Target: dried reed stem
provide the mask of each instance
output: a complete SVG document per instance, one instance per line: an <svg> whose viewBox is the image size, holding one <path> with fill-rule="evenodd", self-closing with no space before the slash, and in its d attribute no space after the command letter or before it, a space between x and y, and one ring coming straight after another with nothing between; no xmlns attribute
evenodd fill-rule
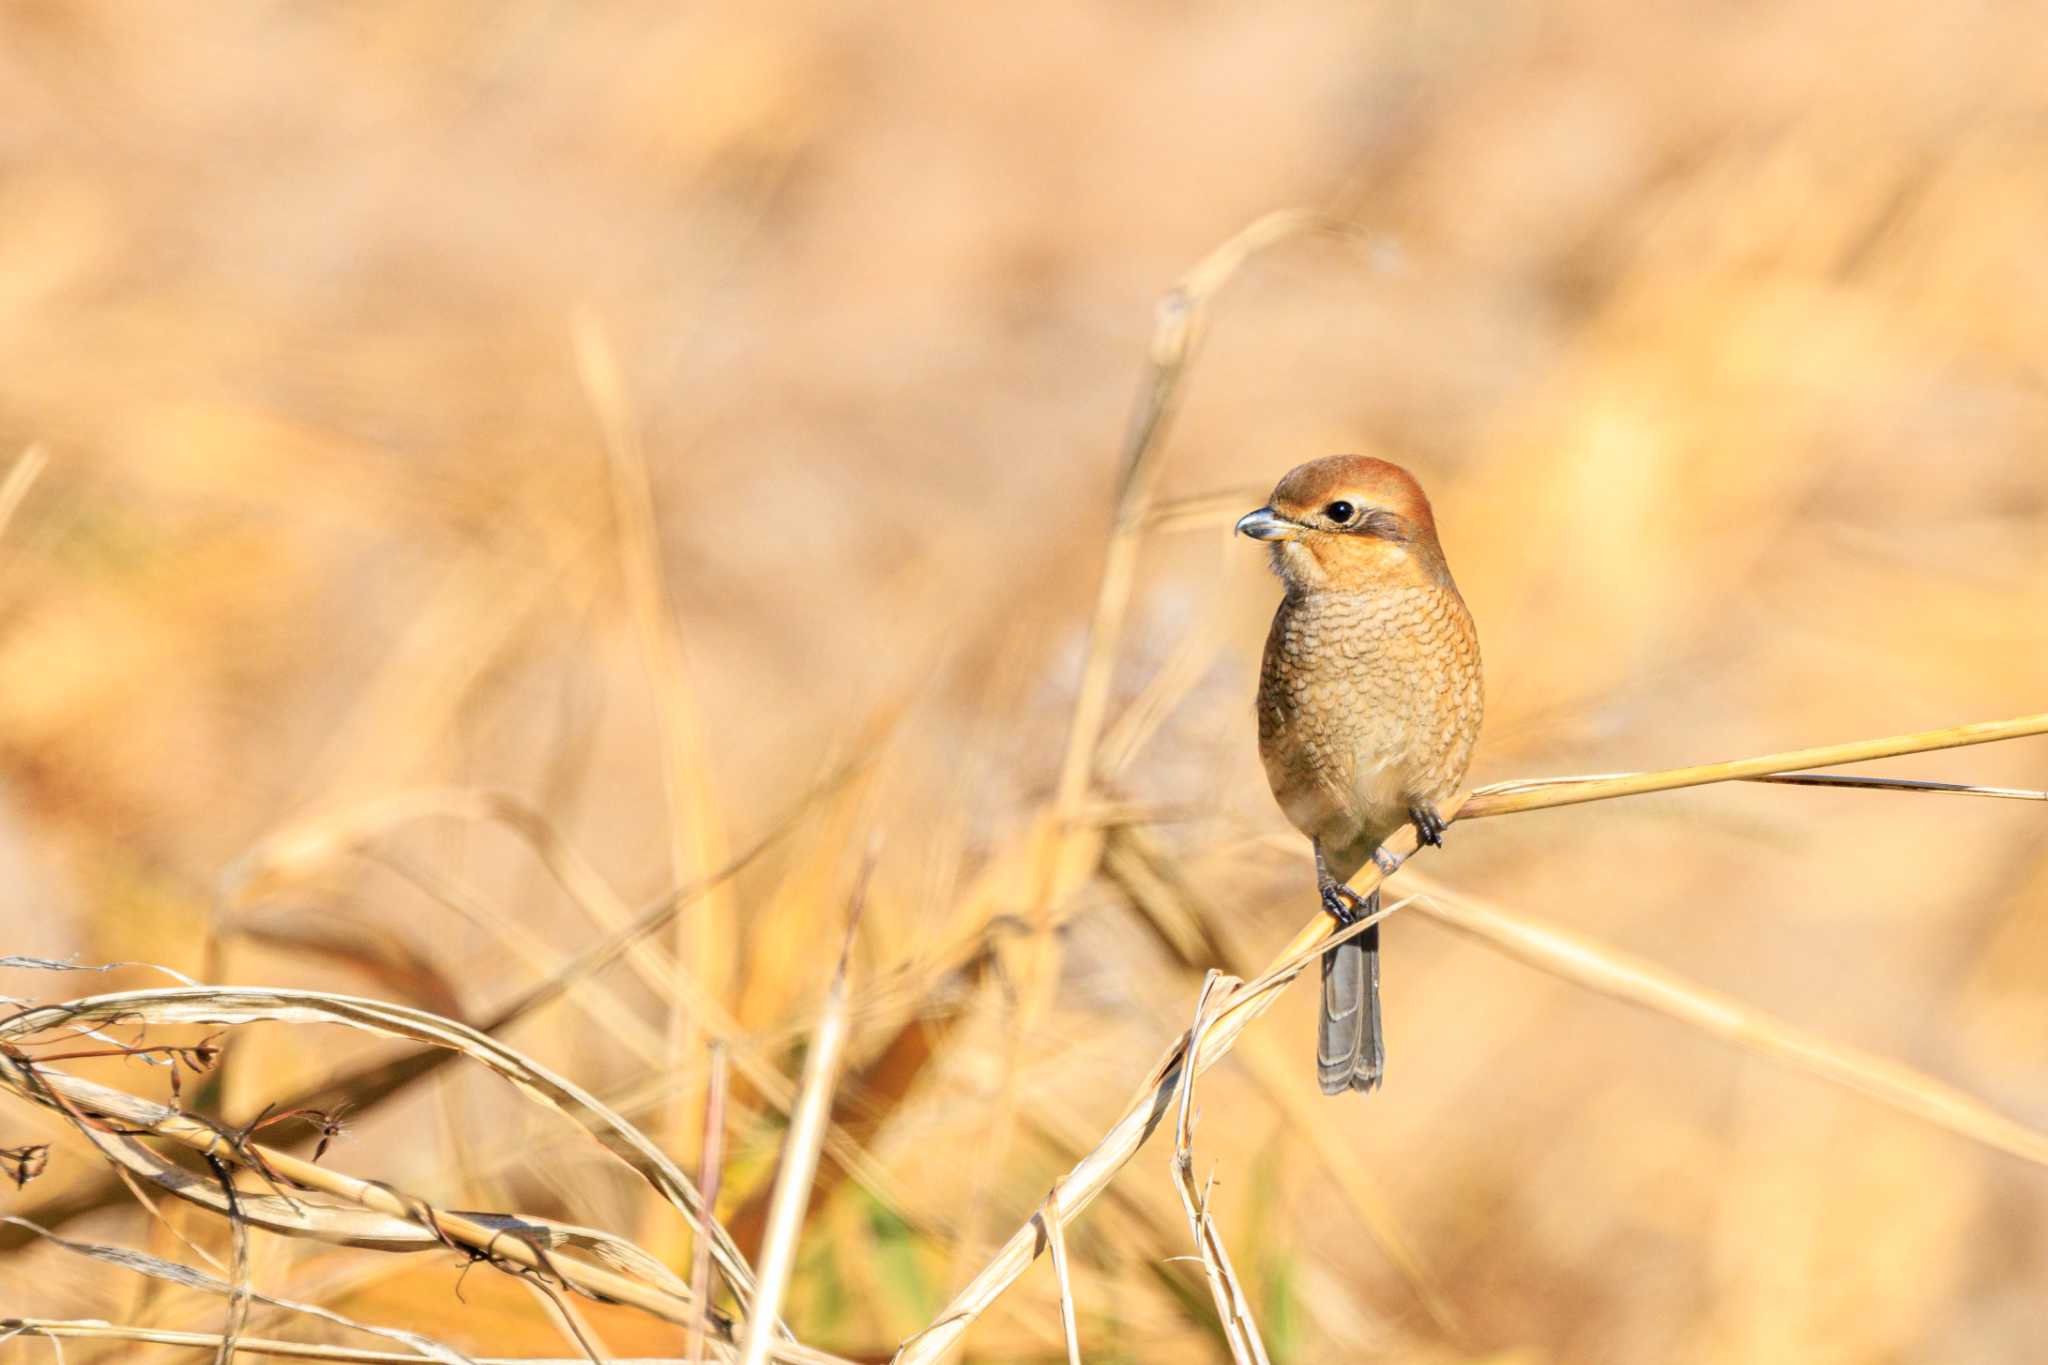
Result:
<svg viewBox="0 0 2048 1365"><path fill-rule="evenodd" d="M849 1031L850 1006L849 969L851 952L876 854L871 844L855 888L840 957L805 1060L798 1100L785 1140L766 1221L755 1299L742 1341L741 1365L766 1365L775 1343L779 1310L793 1270L796 1250L828 1122L840 1061Z"/></svg>
<svg viewBox="0 0 2048 1365"><path fill-rule="evenodd" d="M32 486L47 465L47 454L40 445L32 444L25 449L10 468L4 480L0 482L0 535L4 535L14 516Z"/></svg>
<svg viewBox="0 0 2048 1365"><path fill-rule="evenodd" d="M651 693L659 743L672 883L678 884L726 861L727 839L710 779L701 716L692 702L689 669L664 568L646 452L610 338L593 313L578 317L574 337L579 374L603 429L623 571L630 611ZM676 989L670 996L667 1042L667 1069L676 1070L697 1053L704 1022L690 998L708 992L713 999L729 964L724 960L730 946L724 939L734 918L726 890L711 890L697 915L676 919L672 935ZM680 1091L666 1125L679 1141L698 1130L694 1093Z"/></svg>
<svg viewBox="0 0 2048 1365"><path fill-rule="evenodd" d="M728 1070L727 1049L722 1042L712 1041L709 1051L709 1073L704 1111L705 1127L699 1177L699 1188L707 1220L714 1218L721 1179ZM692 1269L690 1282L693 1310L688 1334L686 1356L689 1365L697 1365L702 1360L711 1290L710 1286L712 1239L700 1232L693 1239Z"/></svg>
<svg viewBox="0 0 2048 1365"><path fill-rule="evenodd" d="M1953 1132L2038 1165L2048 1166L2048 1136L1995 1110L1973 1096L1907 1065L1809 1033L1733 998L1695 984L1639 958L1546 925L1532 923L1473 898L1422 885L1415 899L1417 911L1528 965L1582 987L1667 1016L1763 1056L1800 1068Z"/></svg>
<svg viewBox="0 0 2048 1365"><path fill-rule="evenodd" d="M1101 578L1055 802L1064 817L1084 803L1092 780L1122 626L1148 521L1147 504L1160 466L1159 453L1187 369L1205 333L1208 304L1249 259L1273 245L1314 231L1339 231L1341 226L1321 213L1299 209L1274 212L1255 221L1205 256L1159 303L1141 393L1126 430L1121 457L1115 520Z"/></svg>
<svg viewBox="0 0 2048 1365"><path fill-rule="evenodd" d="M225 1338L223 1334L160 1329L85 1321L73 1321L33 1318L0 1318L0 1343L14 1336L40 1337L55 1342L69 1339L104 1342L118 1341L217 1350ZM392 1352L260 1338L239 1338L235 1344L240 1353L293 1359L347 1363L351 1365L419 1365L423 1357L416 1353ZM498 1365L497 1361L477 1357L477 1365ZM545 1361L526 1361L523 1365L545 1365Z"/></svg>
<svg viewBox="0 0 2048 1365"><path fill-rule="evenodd" d="M253 1141L236 1142L213 1126L174 1110L148 1125L149 1135L177 1143L203 1156L235 1165L266 1168L272 1175L297 1186L329 1194L353 1204L425 1227L448 1242L553 1278L586 1295L625 1303L679 1324L689 1322L690 1305L684 1298L576 1259L542 1249L497 1227L440 1208L382 1182L363 1180ZM63 1074L38 1067L32 1070L0 1054L0 1081L24 1097L37 1098L45 1087L91 1113L97 1108L100 1088Z"/></svg>
<svg viewBox="0 0 2048 1365"><path fill-rule="evenodd" d="M152 1344L214 1350L223 1338L217 1333L173 1330L91 1321L0 1317L0 1343L15 1335L39 1337L53 1341L74 1340ZM242 1337L237 1343L238 1351L246 1355L338 1363L342 1365L420 1365L423 1357L417 1353L376 1350L275 1339ZM584 1365L582 1358L473 1356L474 1365ZM674 1365L671 1358L626 1357L608 1357L608 1365ZM731 1358L731 1347L720 1347L720 1358ZM818 1359L806 1353L803 1358Z"/></svg>
<svg viewBox="0 0 2048 1365"><path fill-rule="evenodd" d="M1972 784L1935 782L1917 779L1889 778L1813 773L1778 773L1744 779L1756 783L1973 796L1988 798L2048 802L2048 790L2007 788Z"/></svg>
<svg viewBox="0 0 2048 1365"><path fill-rule="evenodd" d="M266 1172L268 1177L333 1196L356 1206L418 1225L449 1245L475 1252L496 1263L508 1263L548 1283L558 1284L591 1298L625 1304L683 1326L694 1320L694 1305L687 1295L667 1291L540 1245L506 1229L434 1205L383 1182L363 1180L252 1141L236 1141L209 1124L171 1109L143 1125L148 1135L176 1143L210 1159ZM0 1082L24 1097L40 1100L49 1092L87 1113L106 1108L107 1088L44 1068L29 1068L0 1053ZM774 1341L764 1357L800 1365L847 1365L840 1358L787 1341ZM120 1116L124 1125L136 1126L137 1115L126 1111Z"/></svg>
<svg viewBox="0 0 2048 1365"><path fill-rule="evenodd" d="M1181 1076L1175 1147L1170 1166L1195 1243L1202 1259L1211 1293L1229 1347L1236 1365L1269 1365L1264 1344L1224 1243L1210 1211L1210 1184L1197 1190L1192 1167L1195 1073L1184 1070ZM1204 1036L1214 1016L1208 1007L1212 994L1220 989L1226 998L1240 983L1213 970L1207 974L1197 1002L1195 1021L1190 1030L1190 1050L1199 1056Z"/></svg>
<svg viewBox="0 0 2048 1365"><path fill-rule="evenodd" d="M1038 1223L1045 1235L1058 1285L1061 1315L1068 1365L1082 1365L1070 1272L1065 1243L1063 1219L1060 1212L1060 1185L1056 1179L1039 1211Z"/></svg>
<svg viewBox="0 0 2048 1365"><path fill-rule="evenodd" d="M1735 780L1749 780L1811 768L1820 768L2048 733L2048 712L2001 721L1974 723L1871 740L1803 749L1751 758L1655 772L1586 778L1538 779L1496 784L1474 792L1462 803L1461 818L1473 819Z"/></svg>

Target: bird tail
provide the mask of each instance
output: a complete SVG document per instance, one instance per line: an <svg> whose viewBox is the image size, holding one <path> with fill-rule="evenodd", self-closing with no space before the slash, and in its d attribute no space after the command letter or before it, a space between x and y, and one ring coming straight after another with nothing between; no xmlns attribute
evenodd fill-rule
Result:
<svg viewBox="0 0 2048 1365"><path fill-rule="evenodd" d="M1347 1090L1370 1091L1382 1082L1385 1056L1381 1025L1379 966L1379 925L1375 924L1358 936L1326 952L1321 959L1323 992L1317 1054L1318 1079L1324 1094L1340 1094ZM1376 913L1380 902L1376 890L1361 909L1365 915Z"/></svg>

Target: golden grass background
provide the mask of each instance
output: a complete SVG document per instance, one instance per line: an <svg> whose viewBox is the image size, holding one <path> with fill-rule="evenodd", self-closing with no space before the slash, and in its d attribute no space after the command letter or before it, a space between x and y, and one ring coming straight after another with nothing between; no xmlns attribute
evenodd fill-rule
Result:
<svg viewBox="0 0 2048 1365"><path fill-rule="evenodd" d="M632 906L790 826L770 852L584 998L517 1027L510 1041L625 1106L694 1163L708 1036L730 1033L736 1060L723 1213L743 1245L760 1231L782 1120L871 831L884 836L857 947L850 1068L786 1313L811 1345L882 1356L933 1314L1101 1131L1192 1011L1203 967L1261 964L1313 909L1306 868L1262 786L1247 705L1273 582L1227 524L1298 459L1347 448L1401 458L1428 486L1487 653L1490 716L1474 779L1665 766L2040 710L2048 680L2048 59L2035 6L1785 5L811 6L9 7L0 27L0 442L49 457L0 541L0 949L164 963L210 979L343 990L481 1018L599 932L518 837L451 797L367 824L358 844L295 850L277 838L421 788L512 793ZM1390 1086L1368 1102L1313 1094L1307 998L1287 999L1201 1084L1197 1164L1275 1360L2009 1360L2048 1336L2048 1174L1543 976L1407 916L1387 930ZM1462 826L1422 872L2048 1122L2048 836L2039 805L1734 785ZM1118 443L1165 287L1251 218L1287 204L1330 209L1359 235L1293 240L1250 262L1215 303L1153 490L1177 514L1147 534L1110 697L1103 792L1147 837L1109 836L1108 876L1039 867L1116 491ZM329 1159L457 1208L515 1209L609 1227L687 1265L682 1224L484 1078L451 1070L364 1116ZM1161 1143L1065 1239L1087 1359L1225 1359ZM497 1352L574 1354L528 1294L450 1255L384 1257L256 1236L258 1287ZM221 1309L21 1246L0 1257L0 1311L212 1329ZM351 1035L270 1025L242 1031L208 1102L229 1119L383 1053ZM973 1359L1059 1357L1058 1288L1041 1264L967 1338ZM1881 772L2042 787L2039 740L1882 764ZM100 1171L83 1145L60 1139L50 1172L5 1205L35 1217ZM165 1232L118 1204L64 1230L180 1255ZM676 1328L589 1308L617 1352L679 1352ZM10 977L0 991L53 998L150 979ZM58 1135L55 1120L11 1106L0 1145ZM144 1359L139 1347L70 1343L67 1359ZM823 776L864 758L843 786L789 814ZM660 966L685 955L693 1013Z"/></svg>

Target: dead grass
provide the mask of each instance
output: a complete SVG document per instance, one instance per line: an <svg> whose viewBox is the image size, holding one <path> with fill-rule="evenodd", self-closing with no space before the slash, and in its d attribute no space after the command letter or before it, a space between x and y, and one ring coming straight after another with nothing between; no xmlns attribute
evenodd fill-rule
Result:
<svg viewBox="0 0 2048 1365"><path fill-rule="evenodd" d="M1743 17L1574 2L1532 21L1431 9L1155 12L1140 7L682 12L628 4L360 20L316 8L11 12L0 21L2 437L19 456L0 489L1 954L170 966L205 985L6 969L28 1024L93 1023L44 1053L220 1046L203 1074L172 1053L8 1062L0 1153L49 1152L7 1209L82 1246L149 1256L145 1292L16 1223L0 1227L0 1311L74 1360L381 1359L681 1359L704 1298L739 1323L749 1268L787 1257L782 1357L1041 1359L2016 1359L2048 1331L2036 1287L2048 1008L2039 739L1945 753L1961 735L1889 745L1878 782L1943 782L1946 798L1726 782L1875 753L1772 754L1670 791L1674 763L2041 709L2048 569L2040 61L2033 17L1810 1ZM1366 1103L1314 1102L1306 1003L1278 989L1320 941L1299 852L1264 793L1244 708L1272 585L1226 527L1295 458L1345 447L1395 454L1424 477L1485 642L1491 694L1474 799L1387 931L1390 1087ZM717 1172L720 1275L696 1274L689 1172ZM840 976L848 869L877 827L891 833ZM1503 775L1627 769L1582 786L1499 784ZM837 1085L806 1087L838 1019Z"/></svg>

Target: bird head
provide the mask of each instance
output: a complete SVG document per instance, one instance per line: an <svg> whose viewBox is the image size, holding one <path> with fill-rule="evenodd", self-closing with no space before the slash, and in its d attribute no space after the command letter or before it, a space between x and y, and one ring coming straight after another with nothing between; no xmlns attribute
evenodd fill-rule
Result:
<svg viewBox="0 0 2048 1365"><path fill-rule="evenodd" d="M1402 467L1375 457L1342 454L1300 464L1281 479L1267 504L1237 521L1236 531L1272 545L1273 566L1292 592L1355 591L1391 582L1450 581L1428 501L1417 481Z"/></svg>

